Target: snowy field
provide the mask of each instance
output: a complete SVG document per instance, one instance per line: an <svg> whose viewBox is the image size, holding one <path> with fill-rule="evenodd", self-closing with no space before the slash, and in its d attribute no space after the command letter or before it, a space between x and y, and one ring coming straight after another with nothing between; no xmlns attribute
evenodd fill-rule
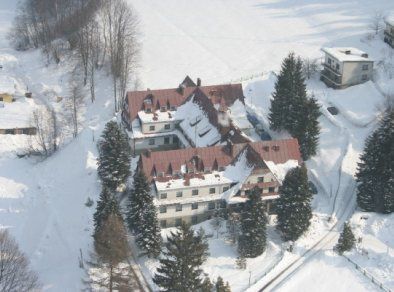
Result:
<svg viewBox="0 0 394 292"><path fill-rule="evenodd" d="M204 265L204 271L214 278L220 275L231 284L233 291L243 291L248 288L251 277L250 291L256 291L268 281L275 271L292 262L322 238L315 255L310 257L287 279L274 288L279 291L377 291L377 286L372 284L344 258L333 254L331 250L337 239L336 225L348 219L354 210L354 174L358 157L363 147L364 139L373 128L383 102L381 91L394 93L394 81L385 70L385 63L394 64L394 55L380 38L368 40L366 28L373 12L394 10L394 1L382 0L266 0L168 0L164 1L144 0L130 0L140 15L143 46L139 74L142 87L156 88L173 87L188 74L194 78L201 77L203 84L224 83L232 81L243 81L248 110L255 113L263 124L267 125L266 116L274 83L281 61L291 49L303 57L321 58L321 46L354 46L368 52L376 62L376 83L371 82L336 92L327 88L315 78L308 82L308 90L315 95L322 107L320 148L317 156L307 162L311 178L318 187L319 193L313 201L314 215L312 226L304 238L297 243L294 253L282 253L281 242L273 227L269 227L269 248L262 256L248 261L249 270L241 271L235 268L236 248L227 242L224 229L217 239L208 222L202 225L214 236L209 239L211 256ZM101 74L97 90L97 102L91 105L88 100L83 130L77 139L65 142L60 151L44 162L16 158L27 142L26 138L0 134L0 225L9 228L31 260L47 291L79 291L83 286L81 280L85 273L78 266L79 249L87 257L92 244L91 236L93 207L89 208L84 205L88 197L97 199L99 188L96 173L96 142L104 125L111 117L113 108L110 84L105 74ZM45 59L38 51L16 52L10 48L6 36L14 15L15 0L0 0L0 60L3 72L15 79L21 90L29 86L38 104L46 102L61 110L54 97L67 95L67 83L71 68L71 60L64 60L61 64L45 66ZM384 284L394 290L394 242L393 217L366 213L367 219L359 219L365 214L358 212L350 219L357 236L364 237L360 247L348 256L372 273ZM141 259L143 270L148 277L156 263ZM336 105L341 113L336 116L329 114L326 107ZM286 137L284 133L273 137Z"/></svg>

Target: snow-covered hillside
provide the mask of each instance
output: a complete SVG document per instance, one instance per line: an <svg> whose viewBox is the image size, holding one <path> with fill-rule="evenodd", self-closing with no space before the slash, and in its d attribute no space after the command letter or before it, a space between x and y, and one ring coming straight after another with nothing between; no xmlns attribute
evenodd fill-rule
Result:
<svg viewBox="0 0 394 292"><path fill-rule="evenodd" d="M390 79L384 63L394 64L394 56L391 49L378 38L370 40L366 37L368 23L373 12L394 10L394 1L382 0L179 0L130 0L141 18L142 57L139 75L142 87L157 88L172 87L187 74L202 79L203 84L223 83L248 79L243 84L248 110L256 114L266 126L269 100L276 77L271 71L277 72L284 56L292 50L303 57L321 58L321 46L354 46L368 52L377 62L376 81L338 91L326 88L317 78L308 82L308 90L321 102L323 115L320 119L322 130L319 154L307 163L310 175L320 191L313 202L314 210L313 226L305 237L296 245L294 254L286 253L282 260L281 242L273 228L269 228L270 243L267 253L249 263L252 273L237 270L235 266L236 251L222 237L210 239L210 250L212 254L203 269L214 278L221 274L230 283L234 291L243 291L249 287L249 276L251 276L251 292L261 288L276 270L288 264L324 236L313 255L276 288L281 291L312 291L326 287L326 291L372 291L378 288L343 258L330 251L338 235L337 230L329 231L336 222L343 222L354 212L354 172L365 138L375 125L375 120L383 101L381 91L394 92L394 79ZM5 135L0 135L0 226L9 228L36 269L47 291L79 291L83 286L81 280L85 272L77 266L80 249L87 258L92 242L91 236L93 207L84 206L88 197L96 200L99 190L96 173L96 143L104 124L111 118L113 109L111 87L103 72L98 83L96 103L91 104L88 100L83 129L76 140L67 141L57 153L43 162L15 156L27 145L26 137ZM14 0L0 0L0 60L3 72L15 79L21 89L29 87L38 104L48 102L61 109L53 97L67 95L67 82L71 68L69 60L64 60L61 64L45 66L45 60L38 51L17 52L10 48L6 36L14 15L16 4ZM356 213L351 220L357 235L364 238L362 248L368 251L368 256L353 251L350 257L376 275L380 281L393 289L394 259L393 216L369 214L367 220L359 218L365 213ZM325 109L332 105L337 106L341 113L334 117ZM148 276L155 263L147 262L145 271Z"/></svg>

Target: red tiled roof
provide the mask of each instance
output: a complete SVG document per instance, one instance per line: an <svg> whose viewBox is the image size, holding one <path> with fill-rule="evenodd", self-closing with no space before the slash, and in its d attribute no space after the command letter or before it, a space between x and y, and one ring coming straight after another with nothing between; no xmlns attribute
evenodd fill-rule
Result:
<svg viewBox="0 0 394 292"><path fill-rule="evenodd" d="M138 111L143 110L144 106L144 100L148 98L151 99L154 110L159 110L158 105L162 106L167 105L178 107L191 95L196 88L195 86L191 86L185 87L181 90L178 88L139 91L129 91L126 96L128 104L130 121L133 121L137 117ZM199 87L203 92L206 95L211 99L214 104L223 104L223 99L225 105L230 106L238 99L244 102L243 90L242 89L242 84L228 84L226 85L219 85L201 86Z"/></svg>
<svg viewBox="0 0 394 292"><path fill-rule="evenodd" d="M162 172L167 175L170 163L173 173L180 172L181 166L187 164L196 156L201 164L205 167L213 168L216 163L218 168L228 166L241 151L248 146L255 151L249 151L251 155L247 156L251 163L255 163L255 165L261 165L258 160L261 159L265 161L272 161L277 164L282 164L289 160L297 160L301 165L302 161L297 139L287 139L285 140L263 141L221 146L215 146L199 148L190 148L166 151L154 152L149 152L149 154L141 154L140 166L147 176L151 179L155 170L157 174Z"/></svg>

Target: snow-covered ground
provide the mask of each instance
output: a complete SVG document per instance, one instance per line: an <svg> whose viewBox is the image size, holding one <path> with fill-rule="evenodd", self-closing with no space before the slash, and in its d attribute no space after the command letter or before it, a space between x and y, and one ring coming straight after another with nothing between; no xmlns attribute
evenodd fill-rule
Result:
<svg viewBox="0 0 394 292"><path fill-rule="evenodd" d="M336 222L342 223L354 210L354 171L365 138L372 129L383 100L381 92L393 93L394 53L378 38L366 38L367 25L373 12L394 10L394 2L385 0L192 0L188 1L176 0L157 1L151 0L130 0L140 15L143 46L139 77L144 88L168 88L188 74L194 77L201 77L203 84L223 83L243 80L247 106L266 125L270 97L276 78L274 72L278 72L282 58L291 50L304 57L321 58L321 46L353 46L368 52L376 62L376 82L337 91L328 89L316 78L308 82L308 90L321 102L323 115L320 119L322 129L319 153L307 163L309 173L319 192L313 203L314 213L313 224L307 235L298 242L293 253L285 253L281 257L281 242L273 227L269 227L269 246L267 252L255 259L248 261L248 270L242 271L235 268L236 249L227 242L223 232L217 240L214 235L209 241L212 255L204 265L204 271L214 279L219 275L231 284L233 291L244 291L249 285L249 275L251 279L251 290L258 290L273 274L268 272L289 264L321 238L324 237L315 254L276 288L281 291L312 291L316 290L337 291L372 291L377 287L369 282L343 258L330 252L338 231L328 232ZM0 135L0 225L9 228L31 260L47 290L52 291L79 291L82 287L81 277L85 274L77 265L80 248L86 258L91 246L92 213L95 207L88 208L84 204L88 197L97 198L99 190L96 173L96 141L105 123L112 115L111 89L105 75L101 74L97 90L97 101L93 105L88 101L84 122L84 128L77 139L65 142L60 151L44 162L37 162L33 159L20 159L15 155L25 148L26 136ZM6 36L12 21L16 4L14 0L0 0L0 59L4 73L15 79L21 91L28 86L38 103L48 102L60 111L55 96L67 96L67 83L71 67L70 60L64 60L61 64L45 66L45 59L38 51L16 52L10 48ZM393 217L367 214L368 220L360 219L361 213L356 213L351 220L357 235L363 237L362 247L368 251L368 256L354 252L348 255L393 290L393 250L385 251L385 245L393 246ZM341 113L333 117L325 108L336 105ZM145 273L149 275L155 263L148 261L143 266ZM211 226L207 221L203 226L212 234ZM286 137L285 132L280 135L269 132L276 137ZM247 81L253 75L261 76Z"/></svg>

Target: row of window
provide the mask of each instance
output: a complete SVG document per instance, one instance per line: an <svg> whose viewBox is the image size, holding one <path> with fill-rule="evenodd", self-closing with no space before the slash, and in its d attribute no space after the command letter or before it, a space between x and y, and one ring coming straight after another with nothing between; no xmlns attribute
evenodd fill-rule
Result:
<svg viewBox="0 0 394 292"><path fill-rule="evenodd" d="M217 203L213 201L214 202L208 202L208 210L212 210L226 207L226 203L225 201L221 201ZM178 204L176 205L175 206L175 210L176 212L180 212L183 210L183 206L185 205ZM197 202L191 204L191 210L197 210L199 207L199 203ZM161 214L162 213L167 213L167 206L160 206L159 210Z"/></svg>
<svg viewBox="0 0 394 292"><path fill-rule="evenodd" d="M160 109L161 112L165 112L167 110L175 111L176 110L176 106L171 106L169 107L165 106L161 106ZM151 113L152 111L153 110L149 107L148 106L145 110L146 113ZM149 102L145 101L149 104L151 104L151 102Z"/></svg>
<svg viewBox="0 0 394 292"><path fill-rule="evenodd" d="M192 196L197 196L199 194L199 190L197 189L193 189L192 192ZM214 187L210 188L209 189L209 194L215 194L216 192L216 188ZM176 193L176 197L183 197L183 191L177 191ZM167 193L161 193L160 195L160 199L167 199ZM229 188L230 187L227 186L223 187L223 192L227 191Z"/></svg>
<svg viewBox="0 0 394 292"><path fill-rule="evenodd" d="M171 129L171 125L169 124L165 124L164 127L165 130L167 130ZM149 131L155 131L155 126L154 125L150 125L149 127Z"/></svg>
<svg viewBox="0 0 394 292"><path fill-rule="evenodd" d="M182 219L180 218L176 218L175 221L175 226L179 227L182 223ZM160 220L160 224L161 228L166 228L167 226L167 221L165 220ZM198 217L196 216L192 216L191 219L191 223L193 224L197 224L198 222Z"/></svg>
<svg viewBox="0 0 394 292"><path fill-rule="evenodd" d="M363 66L362 64L362 70L364 70L365 71L369 69L369 65L368 64L364 64ZM328 59L328 64L330 65L335 62L329 58ZM340 67L339 64L335 64L335 69L338 70L339 70Z"/></svg>
<svg viewBox="0 0 394 292"><path fill-rule="evenodd" d="M163 144L166 145L170 144L170 137L164 137L164 141ZM156 142L155 138L151 138L150 140L149 138L148 144L151 145L155 145L156 143ZM174 136L173 137L173 142L174 144L178 143L178 137Z"/></svg>

